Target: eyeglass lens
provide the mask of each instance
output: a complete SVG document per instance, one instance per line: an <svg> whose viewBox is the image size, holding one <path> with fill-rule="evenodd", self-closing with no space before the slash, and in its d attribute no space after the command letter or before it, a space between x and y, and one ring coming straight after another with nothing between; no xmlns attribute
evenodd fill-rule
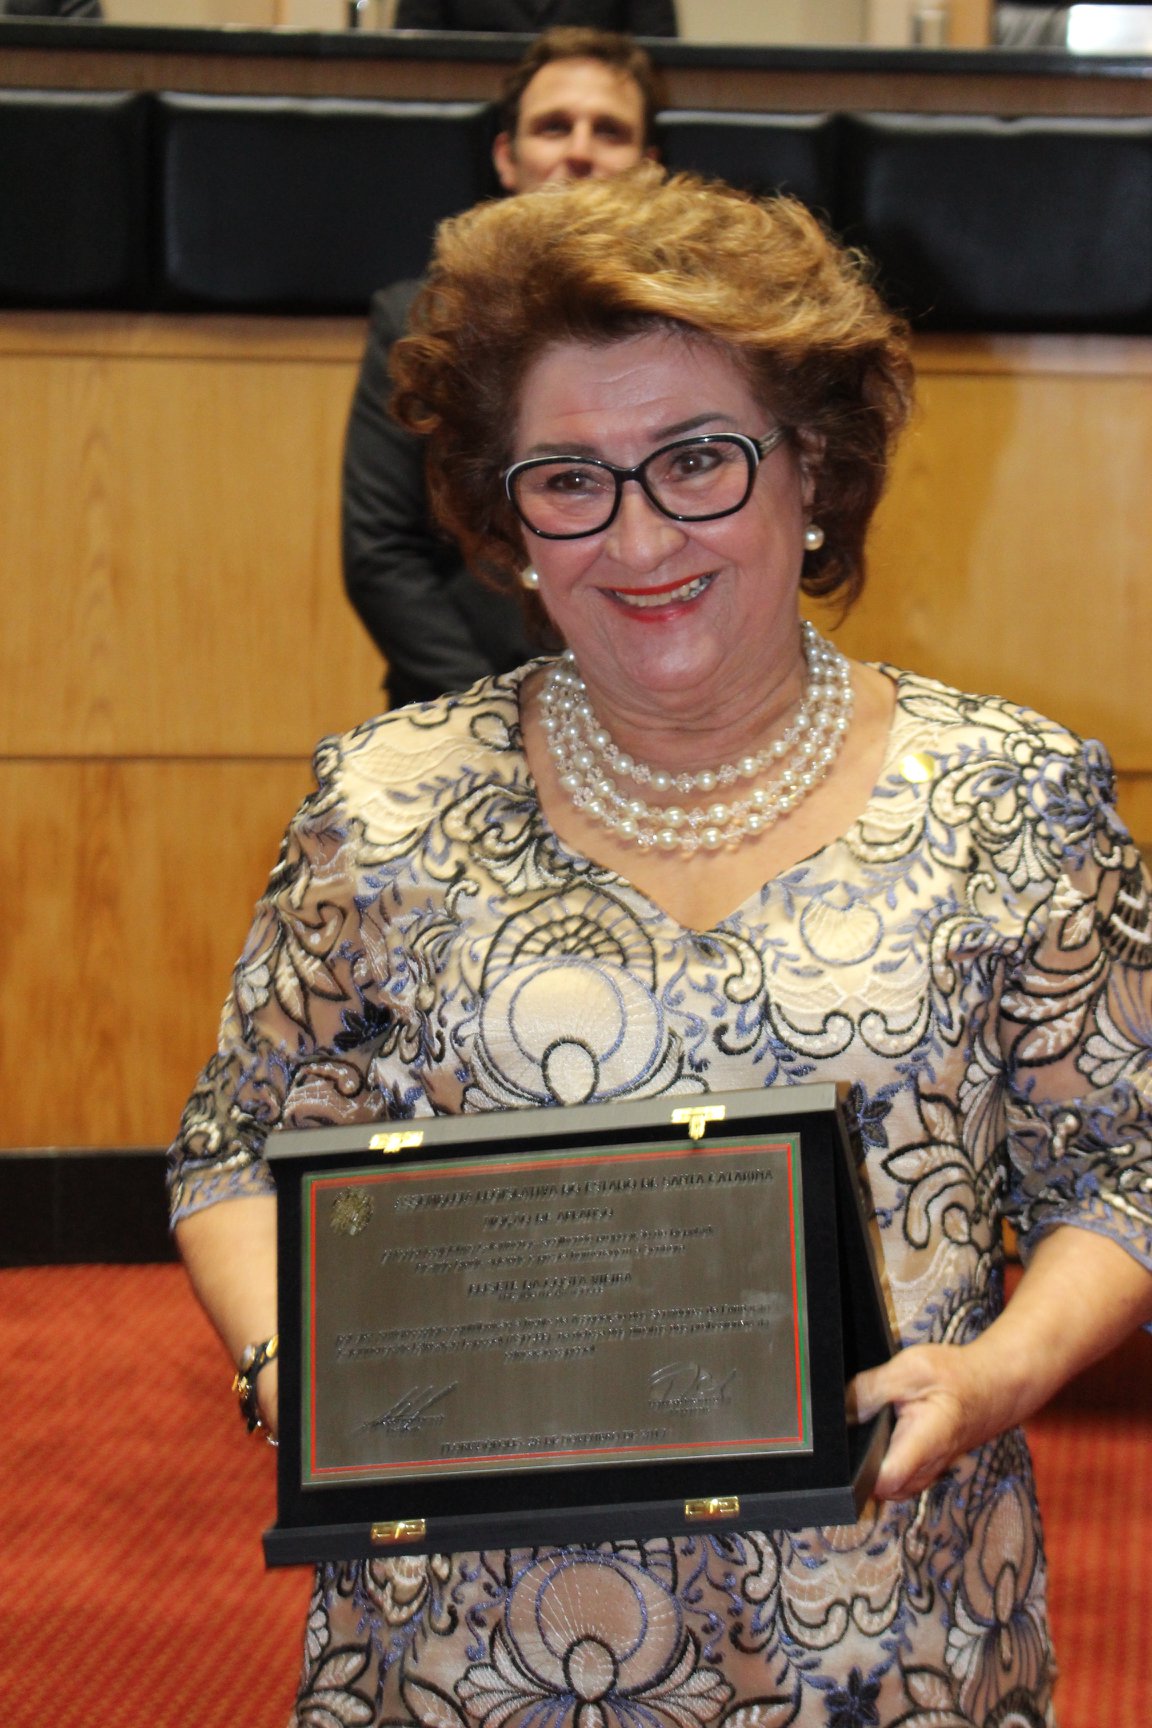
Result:
<svg viewBox="0 0 1152 1728"><path fill-rule="evenodd" d="M715 435L707 439L683 441L656 452L641 465L637 476L654 502L668 514L685 519L703 519L737 509L744 502L751 484L754 459L741 441ZM596 531L612 518L620 482L610 467L597 462L562 458L536 462L520 470L512 479L515 503L530 527L546 535L577 535Z"/></svg>

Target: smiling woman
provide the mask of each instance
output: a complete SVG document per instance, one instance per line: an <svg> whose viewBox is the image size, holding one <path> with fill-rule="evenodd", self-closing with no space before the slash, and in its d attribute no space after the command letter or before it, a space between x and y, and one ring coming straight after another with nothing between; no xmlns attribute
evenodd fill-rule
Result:
<svg viewBox="0 0 1152 1728"><path fill-rule="evenodd" d="M525 201L496 219L444 225L431 291L395 357L398 412L419 428L434 425L429 480L443 516L476 563L517 572L529 557L532 591L578 666L580 715L562 725L561 669L526 681L525 745L551 823L578 850L622 871L689 927L708 928L768 877L832 839L866 806L887 749L894 699L891 681L870 667L852 668L799 630L799 592L852 599L864 581L864 536L884 481L888 451L907 410L910 374L902 327L878 302L855 259L833 248L812 216L787 199L767 205L648 169L564 203ZM713 797L689 805L666 780L674 766L681 782L699 774ZM600 735L642 774L610 772Z"/></svg>
<svg viewBox="0 0 1152 1728"><path fill-rule="evenodd" d="M655 167L634 168L618 198L614 182L585 187L564 205L515 201L488 211L486 220L458 218L440 229L433 291L414 309L410 336L395 356L396 412L420 431L436 426L429 476L440 515L473 551L511 574L524 562L521 532L501 477L528 449L522 436L514 449L509 407L519 404L529 369L554 346L569 341L601 348L635 336L666 332L740 370L762 422L770 404L781 427L819 447L820 461L809 464L815 488L811 511L825 531L825 543L804 562L804 592L853 600L864 583L864 538L884 484L890 451L908 413L912 375L904 328L873 294L863 262L830 244L815 218L789 198L762 204L717 185L702 199L700 183L688 175L665 179ZM568 444L540 454L597 454ZM686 411L694 429L701 424L698 402ZM768 423L735 429L763 437ZM551 186L546 198L563 197L563 187Z"/></svg>
<svg viewBox="0 0 1152 1728"><path fill-rule="evenodd" d="M605 857L654 839L662 854L639 877L666 905L673 897L686 922L707 928L755 887L766 856L726 845L733 838L764 835L827 778L848 736L851 689L835 675L839 663L813 641L806 652L798 621L798 594L813 487L810 458L783 426L764 428L766 413L732 355L678 332L661 330L606 345L558 342L533 363L522 385L516 444L528 452L559 448L611 450L637 464L613 475L618 507L597 505L598 528L542 534L530 521L538 594L578 666L587 733L571 739L566 727L548 723L563 711L553 675L543 675L548 710L528 713L528 753L543 786L572 796L552 813L559 831ZM622 776L605 779L581 759L590 743L680 770L677 779L706 772L723 793L715 762L756 763L744 803L716 803L682 812L680 784L668 809L621 794ZM710 438L730 432L732 459L721 469L711 465L702 497L680 478L668 508L667 440L691 428ZM864 777L855 794L862 807L882 755L891 711L886 681L861 669L861 710L854 740ZM785 725L804 698L826 724L805 729L799 781L794 753L780 754L775 780L758 753L782 740ZM695 451L695 470L715 446L675 438L672 451ZM703 850L714 855L686 872L684 866ZM650 479L654 457L666 491Z"/></svg>
<svg viewBox="0 0 1152 1728"><path fill-rule="evenodd" d="M398 413L426 437L440 516L480 561L521 582L568 642L565 654L365 725L317 753L318 789L294 821L239 966L216 1052L190 1101L174 1148L172 1194L179 1242L206 1305L237 1358L273 1329L272 1201L263 1145L270 1128L643 1098L823 1080L847 1085L860 1181L881 1250L899 1353L849 1387L849 1409L863 1418L890 1402L898 1416L872 1502L858 1525L323 1566L317 1576L297 1723L553 1724L555 1728L849 1728L1048 1728L1055 1720L1043 1550L1022 1421L1073 1373L1152 1312L1152 908L1137 857L1114 812L1105 752L999 697L964 695L908 672L850 662L800 618L805 593L852 598L863 582L865 537L910 395L903 327L879 304L862 269L800 207L642 169L477 208L442 229L432 272L395 360ZM1030 1267L1004 1310L1001 1224L1015 1224ZM276 1424L275 1361L254 1375L262 1420Z"/></svg>

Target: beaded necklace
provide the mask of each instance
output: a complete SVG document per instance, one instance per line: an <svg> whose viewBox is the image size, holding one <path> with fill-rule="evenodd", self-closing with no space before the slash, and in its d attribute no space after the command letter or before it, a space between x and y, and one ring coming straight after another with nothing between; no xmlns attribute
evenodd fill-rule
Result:
<svg viewBox="0 0 1152 1728"><path fill-rule="evenodd" d="M831 769L843 744L853 711L850 671L846 658L805 621L801 626L808 677L802 704L785 732L756 753L715 768L678 773L652 767L621 751L594 713L573 655L569 650L547 671L541 695L542 726L561 786L573 804L624 841L642 848L691 854L699 849L716 850L768 830L806 797ZM763 776L771 769L772 776L743 796L694 808L654 805L620 787L625 779L659 793L714 793Z"/></svg>

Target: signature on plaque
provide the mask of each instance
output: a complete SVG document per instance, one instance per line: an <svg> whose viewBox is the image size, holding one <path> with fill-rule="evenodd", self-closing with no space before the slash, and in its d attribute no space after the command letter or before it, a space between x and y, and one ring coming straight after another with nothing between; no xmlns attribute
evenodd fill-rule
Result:
<svg viewBox="0 0 1152 1728"><path fill-rule="evenodd" d="M735 1367L721 1378L698 1363L685 1361L669 1363L655 1370L648 1379L651 1390L650 1407L668 1411L687 1413L709 1411L730 1402L730 1390L739 1372Z"/></svg>
<svg viewBox="0 0 1152 1728"><path fill-rule="evenodd" d="M392 1432L408 1432L440 1424L445 1420L445 1414L432 1408L457 1389L458 1382L454 1381L443 1386L416 1387L403 1395L378 1417L366 1421L360 1425L360 1430Z"/></svg>

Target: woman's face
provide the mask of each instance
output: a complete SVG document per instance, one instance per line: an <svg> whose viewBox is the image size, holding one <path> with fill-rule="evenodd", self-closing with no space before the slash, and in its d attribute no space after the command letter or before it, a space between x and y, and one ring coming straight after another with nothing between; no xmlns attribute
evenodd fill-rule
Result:
<svg viewBox="0 0 1152 1728"><path fill-rule="evenodd" d="M784 440L761 461L749 500L739 512L710 522L677 522L658 513L637 483L625 484L618 514L608 527L584 539L549 541L524 531L526 556L539 573L539 596L572 650L602 713L614 707L642 714L649 704L664 714L723 713L761 697L774 668L789 668L797 652L798 589L811 481L792 441ZM756 401L741 369L721 348L674 332L657 331L607 345L566 342L546 350L528 370L521 397L514 446L515 459L558 454L593 456L630 468L663 444L695 434L737 432L759 441L776 428L774 416Z"/></svg>

